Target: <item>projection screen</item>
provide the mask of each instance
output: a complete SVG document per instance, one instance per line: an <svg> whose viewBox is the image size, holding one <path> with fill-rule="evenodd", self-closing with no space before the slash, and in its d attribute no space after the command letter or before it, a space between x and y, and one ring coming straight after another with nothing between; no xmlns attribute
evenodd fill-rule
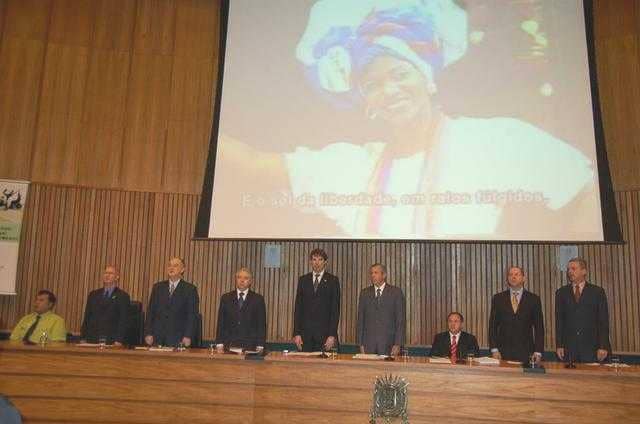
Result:
<svg viewBox="0 0 640 424"><path fill-rule="evenodd" d="M511 241L600 241L619 238L597 101L593 59L589 52L589 11L581 0L476 0L470 1L436 0L231 0L224 4L220 73L211 143L196 237L247 239L490 240Z"/></svg>

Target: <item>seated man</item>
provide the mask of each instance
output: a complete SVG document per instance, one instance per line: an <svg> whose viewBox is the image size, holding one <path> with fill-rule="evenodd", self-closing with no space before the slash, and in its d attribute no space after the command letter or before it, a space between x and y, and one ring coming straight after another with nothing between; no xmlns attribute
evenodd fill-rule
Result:
<svg viewBox="0 0 640 424"><path fill-rule="evenodd" d="M227 350L232 347L245 349L262 351L265 344L266 334L266 309L263 296L250 290L252 282L252 273L246 268L240 268L235 275L235 282L236 288L221 297L218 314L216 337L216 349L221 354L226 346Z"/></svg>
<svg viewBox="0 0 640 424"><path fill-rule="evenodd" d="M466 332L462 331L464 320L463 314L457 312L450 312L447 318L449 331L438 333L434 338L430 354L430 356L437 357L447 357L451 358L451 362L455 364L460 359L466 358L468 354L472 354L476 356L479 354L479 347L475 336Z"/></svg>
<svg viewBox="0 0 640 424"><path fill-rule="evenodd" d="M130 303L130 297L128 293L118 287L119 273L115 266L109 265L104 269L103 280L103 287L90 292L87 299L81 333L82 340L92 343L98 343L100 338L104 337L107 343L119 346L123 344L126 333L128 314Z"/></svg>
<svg viewBox="0 0 640 424"><path fill-rule="evenodd" d="M66 341L66 326L63 318L52 312L56 302L56 297L51 291L45 290L40 290L37 294L34 304L34 312L27 315L22 318L15 327L9 339L16 341L20 340L31 343L38 343L45 332L48 341L58 341L62 342Z"/></svg>

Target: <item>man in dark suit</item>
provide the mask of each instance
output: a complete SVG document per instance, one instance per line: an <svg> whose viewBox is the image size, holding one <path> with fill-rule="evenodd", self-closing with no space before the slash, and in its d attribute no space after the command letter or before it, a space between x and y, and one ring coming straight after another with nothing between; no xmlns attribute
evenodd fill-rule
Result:
<svg viewBox="0 0 640 424"><path fill-rule="evenodd" d="M571 362L587 362L604 361L611 350L609 335L609 315L606 295L603 289L586 281L587 269L587 262L581 258L574 258L567 263L567 277L570 283L558 289L555 296L556 326L556 352L559 358Z"/></svg>
<svg viewBox="0 0 640 424"><path fill-rule="evenodd" d="M240 268L235 275L236 288L221 297L218 314L216 337L216 348L220 354L226 348L238 347L246 350L254 350L263 351L266 339L266 309L263 296L250 290L252 282L252 273L246 268Z"/></svg>
<svg viewBox="0 0 640 424"><path fill-rule="evenodd" d="M438 357L447 357L451 358L452 363L456 363L460 359L464 360L470 353L478 357L479 352L479 348L476 337L469 333L462 331L464 320L463 314L457 312L451 312L447 317L447 322L449 331L438 333L434 338L429 356Z"/></svg>
<svg viewBox="0 0 640 424"><path fill-rule="evenodd" d="M492 299L489 323L489 339L492 356L495 358L528 363L532 355L535 355L535 361L540 362L544 349L544 328L542 307L540 299L536 294L524 289L525 277L524 270L516 265L509 268L507 279L508 289L494 295Z"/></svg>
<svg viewBox="0 0 640 424"><path fill-rule="evenodd" d="M174 257L169 260L167 267L168 280L157 282L153 287L149 301L149 306L147 310L147 318L145 324L145 342L149 345L158 344L156 345L173 346L182 343L185 347L189 347L195 335L199 310L199 299L196 287L192 284L182 279L185 269L184 261L180 258Z"/></svg>
<svg viewBox="0 0 640 424"><path fill-rule="evenodd" d="M96 344L101 337L105 337L107 343L119 346L123 344L127 328L130 299L129 294L118 287L120 274L114 265L107 265L103 274L103 288L97 289L90 292L87 299L81 331L81 340Z"/></svg>
<svg viewBox="0 0 640 424"><path fill-rule="evenodd" d="M328 350L337 345L337 332L340 313L340 284L338 278L325 270L328 257L325 251L321 249L314 249L309 256L312 271L300 277L297 286L294 313L294 342L299 350L310 352Z"/></svg>
<svg viewBox="0 0 640 424"><path fill-rule="evenodd" d="M370 269L370 277L373 284L361 291L359 298L357 328L357 338L362 353L398 356L405 339L405 300L402 290L398 287L386 283L387 270L383 264L373 264Z"/></svg>

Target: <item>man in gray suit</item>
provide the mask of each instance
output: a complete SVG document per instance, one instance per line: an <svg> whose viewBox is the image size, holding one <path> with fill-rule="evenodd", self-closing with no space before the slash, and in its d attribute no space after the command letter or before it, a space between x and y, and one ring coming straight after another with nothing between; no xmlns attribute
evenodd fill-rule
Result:
<svg viewBox="0 0 640 424"><path fill-rule="evenodd" d="M370 277L373 284L361 291L359 298L357 328L357 337L361 353L380 354L397 356L404 342L405 332L405 300L401 288L386 283L387 270L383 264L375 264L370 267Z"/></svg>

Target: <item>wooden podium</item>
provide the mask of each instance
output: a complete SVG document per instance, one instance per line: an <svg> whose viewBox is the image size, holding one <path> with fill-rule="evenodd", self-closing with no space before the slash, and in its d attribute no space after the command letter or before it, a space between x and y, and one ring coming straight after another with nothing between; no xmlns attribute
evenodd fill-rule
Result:
<svg viewBox="0 0 640 424"><path fill-rule="evenodd" d="M136 350L84 348L63 344L40 347L0 341L0 392L8 397L21 412L26 422L49 423L333 423L367 423L375 378L387 374L403 376L409 383L409 422L414 423L514 422L549 423L628 423L640 421L640 366L615 369L603 366L580 365L576 370L566 370L561 364L546 363L547 374L527 374L518 366L504 363L499 366L429 364L427 358L411 358L407 361L356 361L349 355L339 355L338 359L296 358L273 352L263 360L245 360L242 356L210 354L204 348L181 352L153 352Z"/></svg>

